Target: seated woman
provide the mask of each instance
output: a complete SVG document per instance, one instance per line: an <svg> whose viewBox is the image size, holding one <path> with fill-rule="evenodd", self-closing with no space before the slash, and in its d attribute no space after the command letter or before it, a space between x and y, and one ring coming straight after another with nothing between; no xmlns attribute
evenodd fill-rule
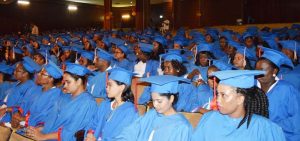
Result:
<svg viewBox="0 0 300 141"><path fill-rule="evenodd" d="M60 98L62 93L60 89L56 87L56 84L60 82L62 77L63 73L60 68L58 68L56 64L55 64L51 61L49 61L38 74L37 80L40 82L38 84L42 86L42 90L40 91L31 91L31 94L37 95L33 99L31 96L31 101L22 103L20 107L23 109L23 113L16 113L13 115L12 122L13 124L19 123L22 121L26 121L26 125L33 126L40 126L44 124L45 120L46 120L50 110L59 99ZM28 118L27 122L26 119L26 118Z"/></svg>
<svg viewBox="0 0 300 141"><path fill-rule="evenodd" d="M217 97L217 101L218 111L212 111L207 113L203 115L193 135L192 141L230 141L234 140L253 141L283 141L285 140L283 132L281 128L274 123L267 119L269 114L268 109L268 100L266 96L259 88L255 87L255 82L254 75L263 75L264 71L235 70L228 70L226 71L222 71L214 72L212 75L218 78L220 81L217 88L218 93Z"/></svg>
<svg viewBox="0 0 300 141"><path fill-rule="evenodd" d="M86 68L80 65L71 63L66 65L66 69L63 76L64 86L63 91L70 94L63 94L59 100L55 104L51 109L45 120L45 124L41 127L34 127L30 126L27 130L27 136L28 136L35 140L66 140L70 141L75 140L74 134L78 131L87 127L89 122L91 121L97 108L97 105L94 99L90 93L86 92L85 88L86 86L87 76L90 71Z"/></svg>
<svg viewBox="0 0 300 141"><path fill-rule="evenodd" d="M177 102L178 89L179 81L183 81L183 78L174 76L166 75L161 76L154 76L147 78L140 79L142 81L151 83L151 96L153 101L154 109L147 112L144 116L139 118L134 122L123 130L122 133L114 140L123 141L190 141L191 138L192 128L190 124L186 118L181 114L177 113L173 106Z"/></svg>
<svg viewBox="0 0 300 141"><path fill-rule="evenodd" d="M158 74L157 69L159 66L159 62L151 57L151 56L153 53L153 46L152 44L140 43L138 44L140 47L135 49L135 53L137 57L137 62L134 66L134 73L137 73L136 77L145 77L154 76Z"/></svg>
<svg viewBox="0 0 300 141"><path fill-rule="evenodd" d="M255 54L252 54L249 50L249 49L243 46L240 46L236 48L236 52L234 57L233 64L237 69L242 70L251 70L253 67L255 63L256 59L256 58Z"/></svg>
<svg viewBox="0 0 300 141"><path fill-rule="evenodd" d="M179 93L178 97L178 101L174 106L177 112L178 111L185 111L189 112L192 110L191 107L192 102L197 96L195 92L196 87L193 84L189 83L181 83L179 84L178 93ZM180 55L171 53L166 54L162 55L162 59L165 61L162 64L162 68L164 75L171 75L179 77L184 77L182 76L186 73L186 69L183 63L183 59ZM145 87L145 88L139 100L139 104L144 104L151 100L150 91L150 87Z"/></svg>
<svg viewBox="0 0 300 141"><path fill-rule="evenodd" d="M130 90L131 81L133 73L121 68L114 68L109 71L110 73L108 79L108 84L106 88L107 94L109 100L102 102L98 109L97 115L96 115L88 128L89 132L88 132L86 137L86 141L90 141L103 140L107 141L111 140L118 135L119 135L123 128L131 124L134 120L138 118L138 113L135 108L133 102L133 95Z"/></svg>
<svg viewBox="0 0 300 141"><path fill-rule="evenodd" d="M262 57L258 61L256 65L256 70L262 70L267 71L265 75L257 78L262 89L265 93L268 99L270 116L270 120L280 126L283 130L287 141L295 141L300 140L300 127L295 125L300 125L300 94L297 88L290 83L284 80L280 80L276 79L279 71L280 71L281 66L285 65L288 66L293 66L292 62L287 56L282 53L278 51L266 48L263 48L263 53Z"/></svg>
<svg viewBox="0 0 300 141"><path fill-rule="evenodd" d="M126 46L122 44L118 45L117 45L114 51L114 59L115 57L116 61L114 61L112 66L114 67L112 68L116 67L120 67L125 69L129 71L132 71L133 70L132 65L132 63L127 59L126 54L128 53L128 49L127 46Z"/></svg>

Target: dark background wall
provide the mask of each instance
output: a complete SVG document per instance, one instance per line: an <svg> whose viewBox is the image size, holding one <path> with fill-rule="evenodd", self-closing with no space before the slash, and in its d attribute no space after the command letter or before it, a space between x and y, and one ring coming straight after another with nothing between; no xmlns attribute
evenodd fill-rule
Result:
<svg viewBox="0 0 300 141"><path fill-rule="evenodd" d="M238 18L243 18L244 23L275 23L296 22L300 22L300 0L174 0L171 2L166 2L159 4L154 4L150 5L150 18L149 25L154 26L160 26L162 21L163 20L168 18L171 22L170 27L176 29L179 27L184 26L191 28L197 28L206 26L225 25L235 25ZM20 31L24 25L34 21L39 27L40 31L55 29L81 27L94 26L98 26L102 27L103 23L103 17L104 7L93 5L76 3L79 9L75 12L69 12L66 7L71 3L61 0L30 0L31 4L27 7L21 6L14 2L10 4L0 4L0 34ZM131 15L133 7L128 7L120 8L112 7L113 16L112 19L113 23L112 28L124 28L135 27L135 17ZM130 14L132 18L125 20L120 17L124 14ZM158 17L163 14L163 19Z"/></svg>
<svg viewBox="0 0 300 141"><path fill-rule="evenodd" d="M94 25L98 25L102 26L101 17L103 14L103 7L85 4L75 4L78 6L78 10L75 12L69 12L67 8L70 3L65 1L43 0L31 0L30 6L20 6L15 2L8 4L0 5L0 33L8 33L13 32L20 31L25 24L30 24L30 22L33 22L39 26L39 30L42 31L54 29L69 28L80 27L84 27Z"/></svg>

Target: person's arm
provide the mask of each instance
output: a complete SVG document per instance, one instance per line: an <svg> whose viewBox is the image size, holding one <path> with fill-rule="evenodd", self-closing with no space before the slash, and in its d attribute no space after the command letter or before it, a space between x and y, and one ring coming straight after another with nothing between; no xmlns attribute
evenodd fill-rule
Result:
<svg viewBox="0 0 300 141"><path fill-rule="evenodd" d="M41 132L38 128L32 127L31 126L27 128L27 130L26 135L31 138L35 140L58 140L59 132L55 132L47 134L45 134L41 133Z"/></svg>

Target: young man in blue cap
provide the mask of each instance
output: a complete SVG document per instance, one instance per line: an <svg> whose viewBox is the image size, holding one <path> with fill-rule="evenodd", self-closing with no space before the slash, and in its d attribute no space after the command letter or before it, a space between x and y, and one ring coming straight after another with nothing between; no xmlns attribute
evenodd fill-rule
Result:
<svg viewBox="0 0 300 141"><path fill-rule="evenodd" d="M267 97L259 88L255 87L255 82L254 75L262 75L266 72L262 71L236 70L229 70L227 71L220 71L212 73L212 77L213 76L217 77L220 81L217 88L218 93L217 96L217 103L218 111L212 111L207 113L203 115L193 135L192 141L217 141L221 140L226 141L240 140L247 141L285 141L284 135L281 128L274 123L267 119L269 114L268 110Z"/></svg>

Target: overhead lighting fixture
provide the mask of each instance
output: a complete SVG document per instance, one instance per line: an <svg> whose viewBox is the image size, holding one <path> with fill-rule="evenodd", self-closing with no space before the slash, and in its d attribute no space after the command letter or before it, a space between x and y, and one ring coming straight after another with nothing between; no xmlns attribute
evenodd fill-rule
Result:
<svg viewBox="0 0 300 141"><path fill-rule="evenodd" d="M163 17L163 15L160 15L159 18L162 19Z"/></svg>
<svg viewBox="0 0 300 141"><path fill-rule="evenodd" d="M130 3L132 4L134 2L131 1Z"/></svg>
<svg viewBox="0 0 300 141"><path fill-rule="evenodd" d="M130 15L128 14L124 14L126 15L122 15L122 19L129 19L130 17Z"/></svg>
<svg viewBox="0 0 300 141"><path fill-rule="evenodd" d="M29 5L31 3L28 1L22 0L18 0L17 3L21 5Z"/></svg>
<svg viewBox="0 0 300 141"><path fill-rule="evenodd" d="M76 11L78 9L77 6L73 5L69 5L68 8L69 11Z"/></svg>

